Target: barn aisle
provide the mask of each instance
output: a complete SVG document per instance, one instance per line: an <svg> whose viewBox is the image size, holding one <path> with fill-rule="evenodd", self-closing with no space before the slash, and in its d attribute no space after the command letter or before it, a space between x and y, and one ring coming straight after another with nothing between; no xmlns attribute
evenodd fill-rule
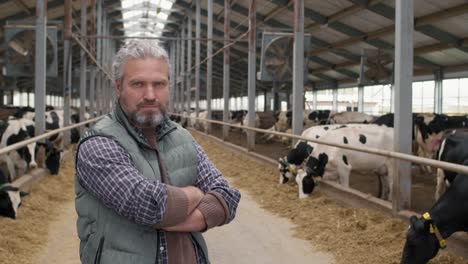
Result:
<svg viewBox="0 0 468 264"><path fill-rule="evenodd" d="M313 263L317 264L330 263L334 262L333 256L313 250L309 242L293 237L292 229L293 225L289 220L277 216L261 208L253 200L251 196L241 190L242 197L235 220L231 224L210 230L204 235L207 242L212 263L234 264L243 263L254 263L258 264L269 263Z"/></svg>
<svg viewBox="0 0 468 264"><path fill-rule="evenodd" d="M236 263L304 263L311 262L319 264L324 263L332 263L332 256L323 253L312 251L309 243L304 240L293 238L291 230L292 224L287 220L276 216L260 208L249 195L243 193L236 220L232 223L221 228L216 228L205 233L212 263L221 263L225 264ZM47 243L41 251L34 257L34 263L43 264L55 263L68 264L79 264L79 242L76 232L76 215L74 201L64 204L61 210L61 217L51 223Z"/></svg>
<svg viewBox="0 0 468 264"><path fill-rule="evenodd" d="M50 224L50 229L48 236L47 243L34 259L37 260L36 264L62 263L60 264L80 264L79 255L79 241L76 230L76 221L77 217L75 209L74 200L65 204L64 203L61 211L61 216Z"/></svg>

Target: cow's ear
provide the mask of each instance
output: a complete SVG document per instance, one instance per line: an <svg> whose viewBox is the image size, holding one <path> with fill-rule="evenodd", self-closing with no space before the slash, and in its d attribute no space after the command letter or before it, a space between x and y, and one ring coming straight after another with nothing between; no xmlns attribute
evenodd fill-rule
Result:
<svg viewBox="0 0 468 264"><path fill-rule="evenodd" d="M323 166L325 166L328 162L328 155L325 153L321 153L321 155L320 153L318 157L319 159L319 164Z"/></svg>
<svg viewBox="0 0 468 264"><path fill-rule="evenodd" d="M415 232L416 231L418 233L423 234L421 233L426 233L429 231L429 227L430 223L422 218L418 218L415 216L411 216L410 221L411 226Z"/></svg>

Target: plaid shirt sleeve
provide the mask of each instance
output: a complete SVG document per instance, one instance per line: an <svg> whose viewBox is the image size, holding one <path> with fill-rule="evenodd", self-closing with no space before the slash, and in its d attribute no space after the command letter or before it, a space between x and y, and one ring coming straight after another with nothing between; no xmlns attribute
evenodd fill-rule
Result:
<svg viewBox="0 0 468 264"><path fill-rule="evenodd" d="M113 140L109 138L96 136L87 140L80 145L76 163L77 163L76 170L78 180L83 187L94 195L99 199L108 207L114 210L119 214L137 223L152 226L158 224L162 221L166 209L167 193L167 186L159 181L150 181L143 176L136 168L130 158L129 154L119 145Z"/></svg>
<svg viewBox="0 0 468 264"><path fill-rule="evenodd" d="M221 173L209 159L206 154L202 148L198 143L194 142L197 152L198 163L197 168L197 177L196 186L206 193L211 192L215 192L221 196L228 208L228 213L227 218L225 223L229 223L234 219L239 201L240 201L241 195L239 191L235 189L230 187L227 182L223 177Z"/></svg>

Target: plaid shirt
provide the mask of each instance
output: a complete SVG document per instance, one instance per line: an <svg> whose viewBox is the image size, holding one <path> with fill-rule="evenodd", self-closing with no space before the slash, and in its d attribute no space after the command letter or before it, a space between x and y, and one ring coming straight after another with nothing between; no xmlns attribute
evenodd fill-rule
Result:
<svg viewBox="0 0 468 264"><path fill-rule="evenodd" d="M96 136L89 139L81 144L77 158L77 177L81 185L87 190L94 195L108 207L114 210L119 214L139 224L152 226L161 222L166 209L167 191L166 183L148 180L137 170L126 151L113 140L105 137ZM229 209L228 222L232 221L235 216L237 206L240 200L240 192L230 187L219 171L209 159L199 144L194 141L198 161L196 186L204 192L214 191L222 195ZM165 231L159 230L159 250L158 263L168 264L167 245ZM201 256L196 248L198 263L202 263Z"/></svg>

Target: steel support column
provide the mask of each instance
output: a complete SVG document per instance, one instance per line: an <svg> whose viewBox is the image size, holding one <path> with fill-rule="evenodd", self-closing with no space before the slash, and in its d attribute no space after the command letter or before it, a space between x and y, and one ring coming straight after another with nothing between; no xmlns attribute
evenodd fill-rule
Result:
<svg viewBox="0 0 468 264"><path fill-rule="evenodd" d="M338 91L336 88L332 90L333 95L332 102L332 110L334 111L338 111Z"/></svg>
<svg viewBox="0 0 468 264"><path fill-rule="evenodd" d="M313 110L317 110L318 108L318 92L319 91L315 90L313 92Z"/></svg>
<svg viewBox="0 0 468 264"><path fill-rule="evenodd" d="M364 112L364 86L358 86L358 112Z"/></svg>
<svg viewBox="0 0 468 264"><path fill-rule="evenodd" d="M230 117L229 116L229 97L230 89L229 85L230 79L230 47L224 49L223 72L223 97L224 101L223 114L223 122L229 122ZM225 0L224 3L224 45L228 45L230 36L230 26L231 0ZM229 126L223 126L223 140L227 140L229 136Z"/></svg>
<svg viewBox="0 0 468 264"><path fill-rule="evenodd" d="M212 91L212 68L213 60L212 56L213 42L212 40L213 36L213 0L208 0L207 7L208 12L207 13L208 19L207 38L208 36L207 47L207 66L206 89L206 96L207 108L206 106L207 114L207 119L212 119L211 107ZM211 123L207 123L206 129L205 133L211 133Z"/></svg>
<svg viewBox="0 0 468 264"><path fill-rule="evenodd" d="M184 111L185 107L185 97L186 99L185 93L185 89L186 63L186 57L185 59L186 51L185 39L186 37L186 25L184 22L181 29L181 55L180 60L181 58L181 72L180 93L180 109L181 113Z"/></svg>
<svg viewBox="0 0 468 264"><path fill-rule="evenodd" d="M169 102L168 109L170 113L174 113L175 94L176 84L176 73L175 62L176 58L175 53L176 43L175 39L170 42L170 63L171 67L170 78L170 98Z"/></svg>
<svg viewBox="0 0 468 264"><path fill-rule="evenodd" d="M248 127L254 127L255 121L255 106L256 84L256 0L249 0L249 30L248 37L249 41L248 46L248 119ZM249 151L253 150L255 146L255 133L252 131L247 131L247 147Z"/></svg>
<svg viewBox="0 0 468 264"><path fill-rule="evenodd" d="M180 89L181 81L180 83L181 75L181 39L180 39L182 36L180 32L179 35L178 33L179 39L177 40L176 55L176 75L175 104L175 110L176 112L180 112Z"/></svg>
<svg viewBox="0 0 468 264"><path fill-rule="evenodd" d="M97 81L96 90L96 107L98 115L102 115L102 99L101 101L102 93L102 79L106 77L105 76L102 71L103 70L98 69L97 78L96 83ZM102 35L102 18L103 14L102 5L102 0L98 0L97 3L97 35ZM97 41L96 46L96 53L97 51L96 57L97 61L102 65L102 45L103 39L99 38L95 41Z"/></svg>
<svg viewBox="0 0 468 264"><path fill-rule="evenodd" d="M442 114L443 110L443 74L442 70L438 70L434 72L435 85L435 89L434 94L435 92L434 101L434 112L438 114Z"/></svg>
<svg viewBox="0 0 468 264"><path fill-rule="evenodd" d="M277 81L273 80L272 83L272 88L273 106L273 110L274 112L282 110L281 109L280 100L278 92L278 86L279 86Z"/></svg>
<svg viewBox="0 0 468 264"><path fill-rule="evenodd" d="M84 121L86 106L86 96L87 74L87 56L85 51L80 47L80 112L80 121ZM87 0L81 0L81 25L80 23L81 31L81 35L86 37L87 33ZM80 127L80 134L82 135L84 130L83 127ZM85 39L81 37L82 43L86 43Z"/></svg>
<svg viewBox="0 0 468 264"><path fill-rule="evenodd" d="M35 47L35 52L36 56L35 61L35 127L35 135L37 136L43 134L45 130L45 116L46 94L46 37L47 15L47 1L43 0L36 0L36 16Z"/></svg>
<svg viewBox="0 0 468 264"><path fill-rule="evenodd" d="M395 96L394 100L395 109L394 150L403 153L411 154L412 138L412 92L413 62L413 42L414 20L414 9L413 0L396 0L395 28ZM394 178L393 185L393 194L392 207L395 214L400 210L409 208L411 203L411 163L396 159L393 174Z"/></svg>
<svg viewBox="0 0 468 264"><path fill-rule="evenodd" d="M95 67L91 67L93 68L90 68L90 76L89 83L90 81L89 92L89 112L91 116L94 116L95 106L96 97L95 94L96 74L97 70Z"/></svg>
<svg viewBox="0 0 468 264"><path fill-rule="evenodd" d="M200 70L200 51L201 23L201 6L200 1L202 0L195 0L196 2L196 30L195 61L196 66L195 71L195 84L196 88L195 93L195 109L196 117L198 117L199 113L200 88L200 77L201 79Z"/></svg>
<svg viewBox="0 0 468 264"><path fill-rule="evenodd" d="M304 0L294 0L294 37L293 60L293 103L292 107L293 111L292 129L292 133L299 136L302 132L303 126L304 92L304 24ZM294 145L297 140L293 140Z"/></svg>
<svg viewBox="0 0 468 264"><path fill-rule="evenodd" d="M192 39L192 13L193 12L189 11L188 16L187 37L187 61L186 82L186 91L187 95L186 104L186 111L188 115L190 113L191 95L191 91L192 83L191 85L192 76L191 71L192 73L191 67L192 69L192 42L191 37Z"/></svg>

